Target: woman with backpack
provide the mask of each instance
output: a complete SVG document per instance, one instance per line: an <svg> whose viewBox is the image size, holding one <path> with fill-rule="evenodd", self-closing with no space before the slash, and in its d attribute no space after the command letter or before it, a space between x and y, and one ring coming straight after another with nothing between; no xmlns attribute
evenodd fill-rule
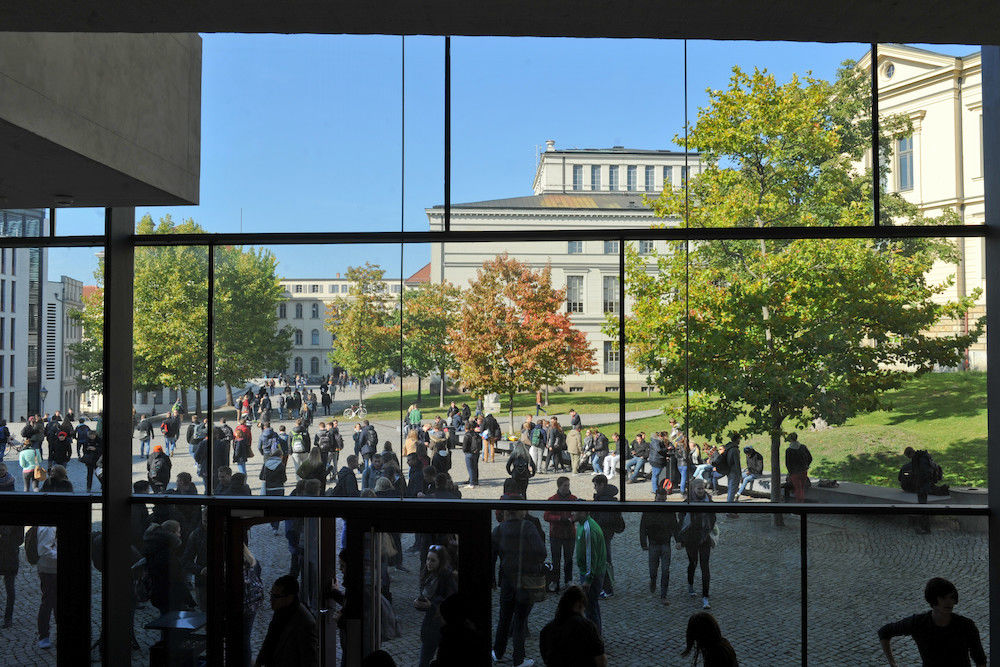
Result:
<svg viewBox="0 0 1000 667"><path fill-rule="evenodd" d="M688 583L688 592L691 597L696 597L694 586L694 578L695 570L700 567L702 584L702 609L710 609L709 597L710 577L709 563L711 550L715 543L716 516L714 512L688 511L679 514L679 540L685 547L688 557L687 579ZM692 481L692 490L691 503L711 503L711 497L707 492L704 480L697 478Z"/></svg>
<svg viewBox="0 0 1000 667"><path fill-rule="evenodd" d="M537 468L534 459L529 454L522 442L518 441L512 443L511 451L506 466L507 473L516 483L523 498L526 498L526 491L529 479L537 473Z"/></svg>
<svg viewBox="0 0 1000 667"><path fill-rule="evenodd" d="M297 471L299 467L307 458L310 448L310 439L307 427L304 423L303 419L299 418L293 428L290 441L291 457L294 470Z"/></svg>

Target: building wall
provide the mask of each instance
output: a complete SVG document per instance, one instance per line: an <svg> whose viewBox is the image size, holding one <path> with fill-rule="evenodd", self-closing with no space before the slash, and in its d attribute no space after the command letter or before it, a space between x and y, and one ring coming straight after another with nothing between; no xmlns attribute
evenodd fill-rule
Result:
<svg viewBox="0 0 1000 667"><path fill-rule="evenodd" d="M42 338L42 387L48 391L44 409L50 413L56 410L80 412L81 406L80 395L77 389L76 375L69 352L69 346L81 340L82 327L69 317L70 311L82 309L82 282L62 275L60 282L46 281Z"/></svg>
<svg viewBox="0 0 1000 667"><path fill-rule="evenodd" d="M917 205L925 217L936 218L949 209L957 213L963 224L983 224L985 219L983 176L981 59L978 51L963 59L897 45L879 45L877 64L880 114L902 114L910 119L913 127L913 187L903 188L899 146L896 142L887 187ZM985 314L985 240L980 238L956 239L962 258L957 265L938 261L928 275L929 282L938 286L951 282L937 299L954 299L980 291L975 308L968 319L973 320ZM986 370L985 334L968 352L969 368ZM943 335L967 332L968 320L945 320L932 330ZM870 58L860 62L866 68Z"/></svg>
<svg viewBox="0 0 1000 667"><path fill-rule="evenodd" d="M309 375L327 375L334 371L328 355L334 344L332 333L326 328L327 307L339 298L349 298L350 280L337 274L335 279L283 279L279 281L285 290L284 312L279 305L278 327L289 326L302 333L301 344L297 343L294 336L288 367L284 370L286 374L293 375L299 372ZM389 299L401 292L402 282L398 279L387 278L384 282L386 286L386 294ZM296 359L301 362L301 370L297 370ZM312 334L315 330L317 336L315 344Z"/></svg>

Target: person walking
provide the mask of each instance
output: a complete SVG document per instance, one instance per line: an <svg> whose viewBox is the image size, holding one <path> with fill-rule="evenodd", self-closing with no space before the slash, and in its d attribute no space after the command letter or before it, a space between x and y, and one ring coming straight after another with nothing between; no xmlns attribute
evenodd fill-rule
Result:
<svg viewBox="0 0 1000 667"><path fill-rule="evenodd" d="M671 556L670 541L677 538L678 528L677 518L675 512L661 512L643 512L640 522L639 531L640 545L643 551L647 551L650 581L649 586L650 593L656 593L657 576L659 571L660 578L659 599L663 605L670 605L667 597L669 582ZM668 496L666 489L658 488L653 501L657 502L665 502Z"/></svg>
<svg viewBox="0 0 1000 667"><path fill-rule="evenodd" d="M725 446L723 453L725 459L727 482L727 502L731 503L736 501L737 497L737 493L741 478L741 466L739 445L740 441L740 435L734 431L730 436L730 440ZM730 518L739 518L738 514L731 513L727 515Z"/></svg>
<svg viewBox="0 0 1000 667"><path fill-rule="evenodd" d="M30 492L32 485L37 492L40 483L35 474L36 469L42 470L42 463L39 456L38 450L26 446L18 455L19 462L22 472L24 492Z"/></svg>
<svg viewBox="0 0 1000 667"><path fill-rule="evenodd" d="M536 475L538 470L534 459L528 452L520 441L512 443L511 451L505 469L510 478L515 481L520 492L523 498L526 498L526 492L530 478Z"/></svg>
<svg viewBox="0 0 1000 667"><path fill-rule="evenodd" d="M714 545L714 533L716 517L714 512L688 510L680 514L678 534L679 540L685 547L688 558L687 578L689 595L695 598L694 579L695 570L700 567L702 584L701 591L703 609L709 609L710 570L709 565L711 550ZM705 487L705 482L699 478L692 481L692 494L690 507L697 503L711 503L711 498Z"/></svg>
<svg viewBox="0 0 1000 667"><path fill-rule="evenodd" d="M625 526L622 514L618 509L593 513L592 519L600 526L605 543L606 575L603 579L602 599L614 595L614 570L611 545L615 534L624 532ZM593 477L592 482L595 490L593 500L601 502L616 502L618 490L616 486L608 483L607 479L603 474Z"/></svg>
<svg viewBox="0 0 1000 667"><path fill-rule="evenodd" d="M976 624L969 618L953 613L959 599L957 589L953 583L945 579L935 577L928 581L924 590L924 599L931 608L928 612L913 615L899 621L886 624L877 631L880 643L890 667L895 667L896 663L891 647L891 638L899 636L911 636L916 644L924 666L952 665L970 665L970 660L978 667L985 667L987 659Z"/></svg>
<svg viewBox="0 0 1000 667"><path fill-rule="evenodd" d="M564 584L569 585L572 580L573 552L575 540L575 531L572 513L567 511L556 511L546 510L543 516L544 520L549 523L550 528L549 532L552 561L552 570L550 574L550 580L547 584L550 592L559 592L559 585L560 563L564 564ZM557 492L547 500L554 501L574 501L579 499L571 493L569 477L561 476L556 480Z"/></svg>
<svg viewBox="0 0 1000 667"><path fill-rule="evenodd" d="M57 529L53 526L36 526L36 532L38 560L37 565L41 598L37 617L38 645L39 649L49 649L52 645L50 638L50 627L51 617L56 613L57 601Z"/></svg>
<svg viewBox="0 0 1000 667"><path fill-rule="evenodd" d="M543 538L537 527L526 518L526 512L522 510L505 510L500 524L492 532L493 572L499 558L499 576L493 587L499 582L500 594L500 609L493 649L494 662L502 660L509 640L513 641L513 664L519 667L531 667L535 661L525 657L525 642L527 627L527 619L534 604L523 584L524 577L539 574L546 555Z"/></svg>
<svg viewBox="0 0 1000 667"><path fill-rule="evenodd" d="M585 612L586 617L596 625L598 635L602 635L602 625L599 601L603 594L604 580L608 572L608 565L606 547L607 541L600 526L587 511L576 511L573 518L577 525L575 550L577 568L580 584L587 596Z"/></svg>
<svg viewBox="0 0 1000 667"><path fill-rule="evenodd" d="M535 416L538 416L540 412L549 415L543 406L543 401L542 392L540 389L536 391L536 411Z"/></svg>
<svg viewBox="0 0 1000 667"><path fill-rule="evenodd" d="M140 445L140 457L146 458L150 453L150 448L153 437L153 428L150 419L144 414L142 414L136 428L139 435Z"/></svg>

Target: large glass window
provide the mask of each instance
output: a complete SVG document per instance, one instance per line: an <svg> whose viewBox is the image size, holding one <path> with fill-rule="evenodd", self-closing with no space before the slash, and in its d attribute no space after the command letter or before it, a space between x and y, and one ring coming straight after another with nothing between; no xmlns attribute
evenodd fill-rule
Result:
<svg viewBox="0 0 1000 667"><path fill-rule="evenodd" d="M590 190L595 191L601 191L601 167L598 165L592 165L590 168L590 174L591 178L590 183Z"/></svg>
<svg viewBox="0 0 1000 667"><path fill-rule="evenodd" d="M616 275L612 276L602 276L603 313L619 313L620 311L619 277Z"/></svg>
<svg viewBox="0 0 1000 667"><path fill-rule="evenodd" d="M913 138L912 135L897 139L896 145L897 159L897 167L898 189L902 191L912 190L914 186Z"/></svg>
<svg viewBox="0 0 1000 667"><path fill-rule="evenodd" d="M584 276L570 275L566 277L566 308L568 313L580 312L582 313L584 309L584 295L583 290Z"/></svg>
<svg viewBox="0 0 1000 667"><path fill-rule="evenodd" d="M608 180L609 184L609 191L615 191L619 189L619 165L610 165L608 168L609 172L609 176Z"/></svg>
<svg viewBox="0 0 1000 667"><path fill-rule="evenodd" d="M638 178L637 173L638 167L635 165L627 165L627 176L626 191L637 191L637 182Z"/></svg>
<svg viewBox="0 0 1000 667"><path fill-rule="evenodd" d="M572 165L573 174L572 189L576 191L583 189L583 175L584 165Z"/></svg>

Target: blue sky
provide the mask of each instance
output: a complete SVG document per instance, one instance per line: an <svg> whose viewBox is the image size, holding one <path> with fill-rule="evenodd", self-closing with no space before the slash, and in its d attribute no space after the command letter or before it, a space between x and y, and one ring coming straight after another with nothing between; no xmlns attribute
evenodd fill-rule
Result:
<svg viewBox="0 0 1000 667"><path fill-rule="evenodd" d="M197 206L137 208L137 215L189 217L215 232L352 231L426 230L424 208L443 203L443 37L405 37L405 86L402 74L404 41L399 37L344 36L214 35L203 36L201 203ZM530 195L537 153L550 138L560 147L671 148L684 120L684 43L679 41L453 37L452 42L452 202ZM705 99L705 89L725 87L733 66L766 68L782 80L810 69L818 77L831 78L843 59L858 59L868 45L690 41L688 45L688 111L692 119ZM408 275L428 261L428 248L410 245L401 260L399 246L273 247L286 277L329 277L365 260L379 263L391 273ZM55 250L50 253L50 278L63 273L90 282L95 261L90 250ZM57 216L59 233L102 233L103 211L96 209L61 210ZM969 46L931 47L958 56L973 51Z"/></svg>

